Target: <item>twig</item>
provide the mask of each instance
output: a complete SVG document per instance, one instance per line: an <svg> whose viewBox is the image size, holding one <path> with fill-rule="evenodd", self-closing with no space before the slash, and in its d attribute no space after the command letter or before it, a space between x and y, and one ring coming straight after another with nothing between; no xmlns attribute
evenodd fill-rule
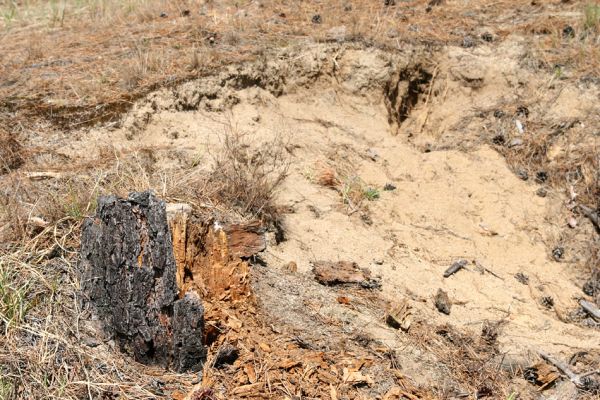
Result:
<svg viewBox="0 0 600 400"><path fill-rule="evenodd" d="M467 265L468 261L464 259L461 259L452 264L444 273L444 278L447 278L462 269Z"/></svg>
<svg viewBox="0 0 600 400"><path fill-rule="evenodd" d="M600 320L600 310L593 304L592 303L585 300L580 300L579 304L584 310L594 318L598 320Z"/></svg>
<svg viewBox="0 0 600 400"><path fill-rule="evenodd" d="M474 260L475 265L480 269L488 273L501 280L505 280L491 270L481 264L478 260Z"/></svg>
<svg viewBox="0 0 600 400"><path fill-rule="evenodd" d="M62 177L62 174L58 172L46 171L39 171L34 172L27 172L25 176L31 180L35 180L58 179Z"/></svg>
<svg viewBox="0 0 600 400"><path fill-rule="evenodd" d="M422 132L427 121L430 113L430 109L428 107L429 100L431 95L436 76L439 69L440 68L437 64L433 72L432 77L430 81L429 88L426 98L425 103L426 110L425 117L424 117L419 129L419 133L421 133Z"/></svg>

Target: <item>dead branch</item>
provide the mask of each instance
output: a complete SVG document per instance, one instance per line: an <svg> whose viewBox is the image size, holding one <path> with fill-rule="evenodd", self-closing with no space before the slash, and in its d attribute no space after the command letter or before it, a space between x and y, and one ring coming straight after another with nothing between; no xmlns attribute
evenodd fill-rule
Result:
<svg viewBox="0 0 600 400"><path fill-rule="evenodd" d="M579 304L584 310L594 318L598 320L600 320L600 310L593 304L592 303L585 300L580 300Z"/></svg>

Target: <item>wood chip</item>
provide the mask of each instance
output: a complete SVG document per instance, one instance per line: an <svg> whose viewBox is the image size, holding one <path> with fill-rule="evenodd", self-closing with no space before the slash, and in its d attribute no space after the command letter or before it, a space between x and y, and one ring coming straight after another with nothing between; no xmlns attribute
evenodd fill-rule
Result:
<svg viewBox="0 0 600 400"><path fill-rule="evenodd" d="M264 229L262 225L259 221L252 221L252 222L241 224L233 224L223 226L223 229L227 235L227 241L230 253L233 257L248 258L262 251L266 248L266 239L264 233Z"/></svg>
<svg viewBox="0 0 600 400"><path fill-rule="evenodd" d="M540 390L544 389L555 381L560 377L560 373L558 371L555 367L545 363L538 363L534 365L525 369L524 374L525 379L530 382L539 386L540 386Z"/></svg>
<svg viewBox="0 0 600 400"><path fill-rule="evenodd" d="M331 400L336 400L338 399L337 395L337 391L335 387L331 384L330 385L330 394Z"/></svg>
<svg viewBox="0 0 600 400"><path fill-rule="evenodd" d="M333 374L326 371L319 370L317 373L317 376L319 380L325 383L331 384L335 384L339 381L338 380L337 376L333 375Z"/></svg>
<svg viewBox="0 0 600 400"><path fill-rule="evenodd" d="M286 369L290 369L297 366L301 366L303 361L291 359L287 359L282 361L279 364L279 368Z"/></svg>
<svg viewBox="0 0 600 400"><path fill-rule="evenodd" d="M343 382L354 385L365 385L372 386L375 382L368 376L363 374L359 371L350 372L347 368L344 368L343 373Z"/></svg>
<svg viewBox="0 0 600 400"><path fill-rule="evenodd" d="M261 342L260 344L259 342L259 347L265 352L270 353L271 351L271 349L269 345Z"/></svg>
<svg viewBox="0 0 600 400"><path fill-rule="evenodd" d="M264 383L258 383L250 384L237 387L233 389L231 393L234 395L241 396L245 396L258 395L263 384Z"/></svg>
<svg viewBox="0 0 600 400"><path fill-rule="evenodd" d="M252 364L245 364L244 366L244 370L248 378L248 381L252 384L256 383L257 379L256 373L254 368Z"/></svg>
<svg viewBox="0 0 600 400"><path fill-rule="evenodd" d="M402 299L396 304L392 306L387 315L386 320L387 324L396 329L401 329L406 332L409 330L412 322L412 309L410 305L406 299Z"/></svg>

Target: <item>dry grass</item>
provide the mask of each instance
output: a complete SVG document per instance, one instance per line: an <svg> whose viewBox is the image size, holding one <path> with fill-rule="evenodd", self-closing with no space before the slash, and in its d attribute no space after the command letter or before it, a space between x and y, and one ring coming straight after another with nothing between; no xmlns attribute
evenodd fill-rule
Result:
<svg viewBox="0 0 600 400"><path fill-rule="evenodd" d="M241 215L260 219L267 224L278 224L280 219L279 212L274 200L277 190L286 176L289 164L289 157L286 147L286 138L282 135L277 135L272 142L261 145L252 144L252 138L243 133L230 129L222 139L222 146L218 153L214 154L212 170L207 179L205 187L210 187L216 202L230 209L238 211Z"/></svg>
<svg viewBox="0 0 600 400"><path fill-rule="evenodd" d="M6 173L20 166L23 162L22 151L22 147L13 134L10 134L0 129L0 174Z"/></svg>
<svg viewBox="0 0 600 400"><path fill-rule="evenodd" d="M329 163L318 163L315 168L314 179L316 183L322 186L330 188L338 192L342 203L349 214L360 213L362 217L368 221L368 202L377 200L380 196L380 189L368 184L356 174L356 170L350 161L338 159Z"/></svg>
<svg viewBox="0 0 600 400"><path fill-rule="evenodd" d="M96 199L99 195L115 193L124 196L131 191L152 188L164 198L176 201L186 201L207 212L233 218L260 218L269 224L279 220L273 197L285 174L287 166L286 151L282 142L266 151L253 151L244 140L244 135L232 133L225 135L222 149L213 155L214 163L208 167L193 165L185 169L160 170L156 168L154 150L145 147L129 153L103 150L96 162L79 166L76 172L47 173L44 180L31 179L23 172L12 172L0 182L0 235L3 244L0 252L0 392L5 399L55 398L60 399L101 398L150 399L164 397L158 382L163 382L169 390L189 387L193 376L166 374L138 364L121 355L114 357L115 350L104 344L90 348L85 342L99 333L82 321L89 319L79 308L78 274L75 267L82 219L94 212Z"/></svg>
<svg viewBox="0 0 600 400"><path fill-rule="evenodd" d="M117 117L136 98L159 86L171 85L209 73L212 68L255 58L271 47L280 47L303 40L350 40L391 48L421 44L436 46L461 43L467 35L478 40L478 27L493 26L500 41L515 30L530 34L549 22L548 14L553 13L551 35L556 38L564 21L580 27L583 23L593 29L593 12L584 12L584 2L517 6L515 0L468 2L446 2L428 9L428 0L401 1L387 7L383 1L283 2L269 0L258 3L233 1L216 2L164 1L66 0L59 2L29 1L20 3L6 2L0 8L4 17L1 26L4 32L0 39L4 51L0 69L6 83L0 86L0 109L10 113L19 108L19 120L41 116L61 125L76 126ZM545 63L552 64L554 56L575 62L577 70L591 72L598 64L598 48L590 34L579 46L577 41L560 41L558 50L555 39L547 41L548 34L535 39ZM583 15L574 21L573 12ZM313 17L318 14L320 23L313 22Z"/></svg>
<svg viewBox="0 0 600 400"><path fill-rule="evenodd" d="M508 383L522 371L507 372L501 368L502 355L498 349L496 340L501 324L485 321L482 326L482 332L480 336L463 333L448 325L434 327L426 325L419 326L412 330L411 334L420 346L436 355L438 361L447 371L449 377L460 383L459 387L446 386L446 382L440 382L437 388L439 398L446 398L455 396L461 393L470 393L475 394L475 398L485 398L504 399L509 398L512 391Z"/></svg>

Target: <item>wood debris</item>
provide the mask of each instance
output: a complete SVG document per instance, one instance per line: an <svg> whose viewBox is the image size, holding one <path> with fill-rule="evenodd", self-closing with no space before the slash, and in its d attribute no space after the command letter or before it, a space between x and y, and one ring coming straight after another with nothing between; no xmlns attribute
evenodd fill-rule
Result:
<svg viewBox="0 0 600 400"><path fill-rule="evenodd" d="M343 371L343 383L349 383L353 385L365 385L372 386L374 383L373 379L366 375L365 375L359 371L350 371L346 367Z"/></svg>
<svg viewBox="0 0 600 400"><path fill-rule="evenodd" d="M366 288L377 288L381 286L378 280L371 278L371 273L368 269L359 267L355 262L341 261L337 262L323 261L313 262L313 272L317 281L322 284L329 286L345 284L356 284Z"/></svg>
<svg viewBox="0 0 600 400"><path fill-rule="evenodd" d="M596 319L600 321L600 309L590 302L585 300L580 300L579 304L582 308L584 310L590 315Z"/></svg>
<svg viewBox="0 0 600 400"><path fill-rule="evenodd" d="M386 317L386 323L392 327L397 329L401 329L406 332L409 330L412 322L412 308L409 303L406 299L402 299L396 304L391 307Z"/></svg>
<svg viewBox="0 0 600 400"><path fill-rule="evenodd" d="M585 391L594 392L600 392L600 382L590 378L591 375L600 374L600 371L593 371L583 374L578 374L572 371L567 364L543 352L539 352L540 357L548 363L557 368L562 373L568 377L570 381L577 387Z"/></svg>
<svg viewBox="0 0 600 400"><path fill-rule="evenodd" d="M556 368L546 363L538 363L534 365L525 369L524 374L524 378L528 381L540 387L540 391L546 388L554 382L560 377L560 374Z"/></svg>
<svg viewBox="0 0 600 400"><path fill-rule="evenodd" d="M465 267L468 263L468 261L464 259L462 259L453 263L444 273L444 278L447 278L454 274Z"/></svg>

